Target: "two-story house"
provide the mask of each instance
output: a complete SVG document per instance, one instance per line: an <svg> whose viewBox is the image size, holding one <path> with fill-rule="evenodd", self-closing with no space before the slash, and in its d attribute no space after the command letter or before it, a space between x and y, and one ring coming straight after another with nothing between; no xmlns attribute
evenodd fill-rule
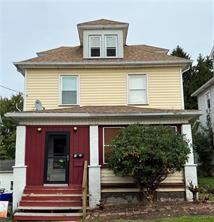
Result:
<svg viewBox="0 0 214 222"><path fill-rule="evenodd" d="M16 215L16 220L56 219L65 220L71 218L71 213L61 215L59 210L82 210L82 185L88 168L89 205L91 209L98 205L101 199L107 202L136 200L135 195L138 191L131 178L116 177L107 167L110 140L118 133L121 128L133 123L148 124L165 124L173 127L179 133L185 134L188 140L191 151L183 172L177 172L169 177L163 182L158 190L159 199L169 197L192 199L191 193L186 189L186 184L191 181L197 186L196 166L193 160L191 128L189 121L194 117L200 115L199 111L189 110L184 109L182 74L191 64L190 60L168 55L168 50L161 48L145 45L127 45L128 23L102 19L83 23L77 25L79 35L80 45L72 47L61 47L37 53L37 57L23 61L14 63L18 70L25 77L24 111L6 114L18 121L16 147L16 159L14 169L14 210L18 208ZM50 214L40 212L44 210L58 211ZM89 166L84 168L84 164L87 159Z"/></svg>

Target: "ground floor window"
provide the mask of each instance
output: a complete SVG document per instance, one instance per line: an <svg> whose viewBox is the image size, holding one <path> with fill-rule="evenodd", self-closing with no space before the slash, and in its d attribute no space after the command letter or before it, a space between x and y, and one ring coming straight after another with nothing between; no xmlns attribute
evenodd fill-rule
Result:
<svg viewBox="0 0 214 222"><path fill-rule="evenodd" d="M99 136L100 141L99 143L100 151L100 155L99 160L101 165L104 165L108 163L108 161L111 149L111 142L114 138L118 136L122 128L126 127L124 126L101 126L100 129L99 133L100 137ZM178 133L181 133L181 125L165 125L171 127L172 130Z"/></svg>
<svg viewBox="0 0 214 222"><path fill-rule="evenodd" d="M109 154L110 156L111 145L110 145L112 140L118 136L122 128L123 127L104 127L103 130L103 164L105 164L108 162Z"/></svg>

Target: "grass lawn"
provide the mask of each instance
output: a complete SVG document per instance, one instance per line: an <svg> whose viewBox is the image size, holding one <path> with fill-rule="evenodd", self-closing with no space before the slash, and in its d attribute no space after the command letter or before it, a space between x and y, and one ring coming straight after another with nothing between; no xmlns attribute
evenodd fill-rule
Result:
<svg viewBox="0 0 214 222"><path fill-rule="evenodd" d="M169 218L156 219L150 220L117 220L114 222L129 222L133 221L138 222L214 222L214 216L181 216L183 217Z"/></svg>
<svg viewBox="0 0 214 222"><path fill-rule="evenodd" d="M199 182L199 186L205 187L210 186L208 187L213 187L214 189L214 177L200 177L198 178Z"/></svg>
<svg viewBox="0 0 214 222"><path fill-rule="evenodd" d="M202 190L202 192L200 192L199 196L201 199L205 199L203 198L209 196L209 200L212 201L214 201L214 177L199 177L198 180L199 184L199 188L203 189ZM211 192L212 189L212 194Z"/></svg>

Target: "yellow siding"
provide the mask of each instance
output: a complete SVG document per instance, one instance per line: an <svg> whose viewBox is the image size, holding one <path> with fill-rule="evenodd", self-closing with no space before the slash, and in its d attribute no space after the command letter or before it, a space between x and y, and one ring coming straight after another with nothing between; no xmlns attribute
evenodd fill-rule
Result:
<svg viewBox="0 0 214 222"><path fill-rule="evenodd" d="M150 108L159 108L178 109L182 108L182 104L180 78L180 69L171 67L168 68L124 69L51 69L28 69L26 76L26 93L25 110L30 110L34 109L34 103L36 99L41 99L43 106L47 109L59 108L60 99L59 98L59 87L60 75L76 74L80 76L80 105L127 105L127 74L148 74L148 94L149 104L144 106Z"/></svg>
<svg viewBox="0 0 214 222"><path fill-rule="evenodd" d="M134 183L132 178L130 177L123 177L115 176L113 172L114 171L108 170L110 169L103 168L101 171L101 183L104 184L114 184L130 183ZM180 172L175 172L175 173L168 176L162 183L183 183L184 181L184 176L182 171Z"/></svg>

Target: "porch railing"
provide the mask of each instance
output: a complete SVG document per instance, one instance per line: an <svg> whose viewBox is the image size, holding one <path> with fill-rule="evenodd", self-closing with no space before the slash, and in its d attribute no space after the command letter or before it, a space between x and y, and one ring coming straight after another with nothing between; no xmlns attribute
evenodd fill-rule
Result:
<svg viewBox="0 0 214 222"><path fill-rule="evenodd" d="M83 220L86 216L87 202L88 184L88 162L86 161L84 161L83 179L82 182L82 202L83 216Z"/></svg>

